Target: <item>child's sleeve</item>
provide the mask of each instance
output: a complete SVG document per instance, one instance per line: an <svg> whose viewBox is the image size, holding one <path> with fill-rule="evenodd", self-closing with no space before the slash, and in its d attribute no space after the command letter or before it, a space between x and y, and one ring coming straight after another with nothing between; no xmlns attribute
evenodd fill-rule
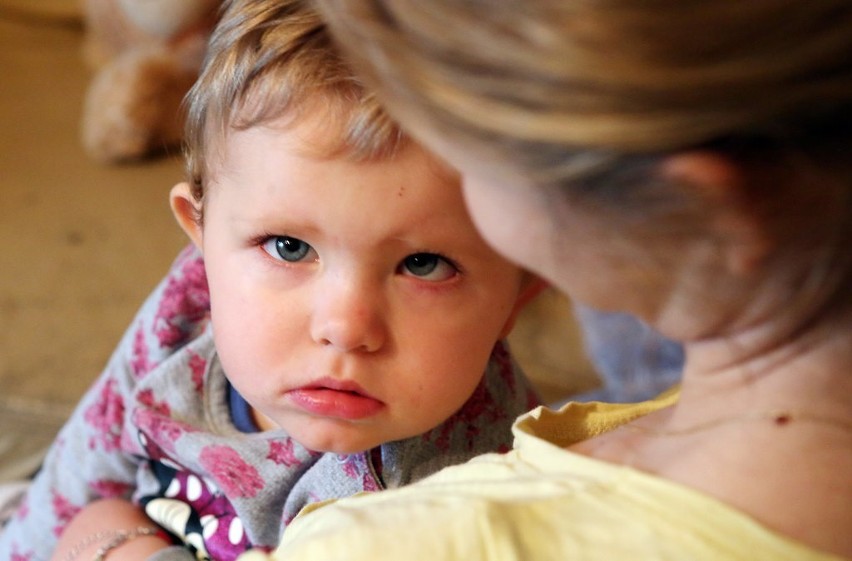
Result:
<svg viewBox="0 0 852 561"><path fill-rule="evenodd" d="M130 498L134 490L137 468L143 457L133 429L129 426L136 383L192 338L208 315L209 305L202 261L196 252L187 250L180 255L165 278L143 304L100 376L85 394L52 445L23 502L7 525L0 532L0 559L23 559L37 561L48 559L64 527L83 506L99 498L110 497Z"/></svg>

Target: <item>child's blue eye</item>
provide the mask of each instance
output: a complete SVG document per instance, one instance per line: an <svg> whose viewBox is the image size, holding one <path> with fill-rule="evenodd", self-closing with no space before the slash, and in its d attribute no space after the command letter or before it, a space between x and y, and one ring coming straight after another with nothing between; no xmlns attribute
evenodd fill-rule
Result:
<svg viewBox="0 0 852 561"><path fill-rule="evenodd" d="M416 253L406 257L401 264L403 274L406 274L434 282L446 280L453 277L459 271L456 267L446 259L436 254L430 253Z"/></svg>
<svg viewBox="0 0 852 561"><path fill-rule="evenodd" d="M305 242L299 239L287 236L274 236L265 241L262 248L270 255L275 258L279 258L288 262L296 262L304 260L307 255L312 252L311 246Z"/></svg>

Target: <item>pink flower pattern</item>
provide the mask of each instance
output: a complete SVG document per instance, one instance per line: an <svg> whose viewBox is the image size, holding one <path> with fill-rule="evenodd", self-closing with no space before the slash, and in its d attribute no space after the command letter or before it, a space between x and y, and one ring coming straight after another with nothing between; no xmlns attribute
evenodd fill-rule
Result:
<svg viewBox="0 0 852 561"><path fill-rule="evenodd" d="M52 507L54 515L58 523L53 529L54 535L59 536L64 528L79 511L81 507L76 507L69 502L65 496L54 490L52 500Z"/></svg>
<svg viewBox="0 0 852 561"><path fill-rule="evenodd" d="M194 353L190 352L189 365L193 382L197 393L201 394L203 387L203 382L204 376L207 366L207 361L202 357Z"/></svg>
<svg viewBox="0 0 852 561"><path fill-rule="evenodd" d="M34 552L31 551L24 553L19 552L17 548L15 548L12 553L10 561L31 561L34 557Z"/></svg>
<svg viewBox="0 0 852 561"><path fill-rule="evenodd" d="M122 497L128 496L133 489L133 486L129 483L120 481L100 480L91 481L89 485L92 490L97 496L105 498Z"/></svg>
<svg viewBox="0 0 852 561"><path fill-rule="evenodd" d="M140 324L134 335L132 350L132 358L130 364L133 371L137 379L141 378L152 369L153 366L149 360L149 349L145 337L144 324Z"/></svg>
<svg viewBox="0 0 852 561"><path fill-rule="evenodd" d="M364 491L379 491L381 487L369 467L369 462L367 457L368 453L361 453L338 457L341 462L341 467L344 474L351 479L360 479Z"/></svg>
<svg viewBox="0 0 852 561"><path fill-rule="evenodd" d="M106 452L118 450L120 446L121 430L125 408L122 396L116 389L116 380L110 377L102 386L99 398L85 411L84 419L94 429L89 440L89 447L94 450L100 445Z"/></svg>
<svg viewBox="0 0 852 561"><path fill-rule="evenodd" d="M157 401L151 388L147 388L138 392L137 399L138 401L152 411L165 416L170 416L170 408L167 402L161 400Z"/></svg>
<svg viewBox="0 0 852 561"><path fill-rule="evenodd" d="M232 448L220 445L214 445L203 448L199 458L200 463L205 470L209 472L216 481L217 485L228 495L235 497L254 497L264 484L263 479L254 467L248 463Z"/></svg>
<svg viewBox="0 0 852 561"><path fill-rule="evenodd" d="M362 480L362 484L364 491L369 492L373 492L380 491L381 487L373 476L370 472L366 472L363 476Z"/></svg>
<svg viewBox="0 0 852 561"><path fill-rule="evenodd" d="M169 277L156 315L154 332L161 346L167 348L176 347L190 335L193 327L209 314L210 304L209 291L203 262L199 256L187 258L189 252L181 256L185 261L180 267L180 273Z"/></svg>
<svg viewBox="0 0 852 561"><path fill-rule="evenodd" d="M291 467L301 463L294 451L294 442L289 438L285 438L270 442L267 458L276 464Z"/></svg>
<svg viewBox="0 0 852 561"><path fill-rule="evenodd" d="M134 423L141 433L151 435L151 439L169 453L174 453L177 440L184 434L195 430L190 426L152 411L141 409L135 412L133 418Z"/></svg>
<svg viewBox="0 0 852 561"><path fill-rule="evenodd" d="M352 479L357 479L360 473L354 455L349 455L351 456L346 457L342 464L343 473L348 477Z"/></svg>

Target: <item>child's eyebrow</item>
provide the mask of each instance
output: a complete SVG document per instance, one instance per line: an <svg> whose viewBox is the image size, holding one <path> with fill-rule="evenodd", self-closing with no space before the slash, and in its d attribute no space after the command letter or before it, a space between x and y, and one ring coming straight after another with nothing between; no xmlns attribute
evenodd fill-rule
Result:
<svg viewBox="0 0 852 561"><path fill-rule="evenodd" d="M261 229L271 235L292 235L293 237L306 236L315 236L321 233L321 229L300 217L285 216L269 213L256 217L248 217L241 221L247 225L250 229Z"/></svg>

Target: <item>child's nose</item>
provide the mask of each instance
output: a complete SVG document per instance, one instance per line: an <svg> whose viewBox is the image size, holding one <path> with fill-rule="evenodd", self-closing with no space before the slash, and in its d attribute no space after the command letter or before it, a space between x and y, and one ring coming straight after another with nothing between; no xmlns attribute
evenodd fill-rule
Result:
<svg viewBox="0 0 852 561"><path fill-rule="evenodd" d="M371 288L352 279L341 281L327 286L317 294L311 324L311 333L313 340L320 344L332 346L344 352L360 351L365 352L374 352L380 349L385 342L386 337L381 300L376 287Z"/></svg>

